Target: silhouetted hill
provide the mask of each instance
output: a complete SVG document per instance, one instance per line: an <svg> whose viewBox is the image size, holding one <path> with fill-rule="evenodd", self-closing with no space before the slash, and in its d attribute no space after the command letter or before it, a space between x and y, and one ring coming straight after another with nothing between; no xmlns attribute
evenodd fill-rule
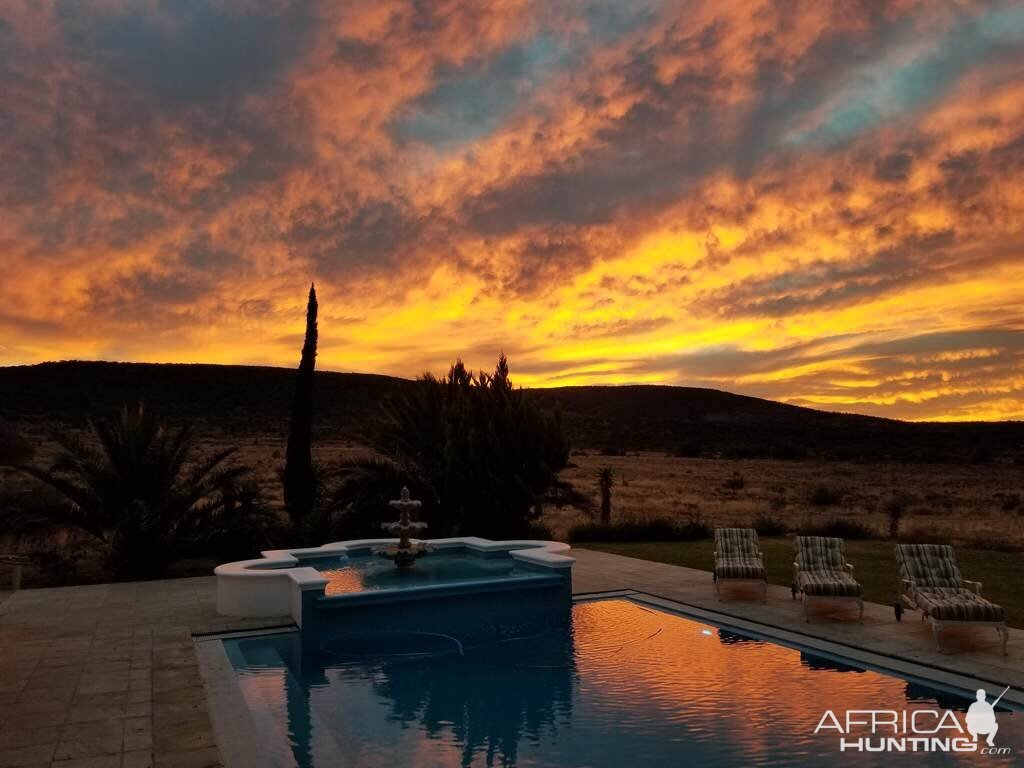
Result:
<svg viewBox="0 0 1024 768"><path fill-rule="evenodd" d="M586 386L538 390L535 395L561 406L566 426L577 448L604 451L662 450L690 456L809 458L910 461L1012 461L1024 454L1024 422L953 424L915 424L871 417L818 411L710 389L656 386ZM0 415L12 421L75 425L126 403L141 400L156 405L172 419L193 421L202 432L285 435L294 377L292 369L246 366L63 362L0 368ZM404 387L417 386L413 381L380 375L317 372L315 386L316 431L319 436L358 438L372 430L381 402Z"/></svg>

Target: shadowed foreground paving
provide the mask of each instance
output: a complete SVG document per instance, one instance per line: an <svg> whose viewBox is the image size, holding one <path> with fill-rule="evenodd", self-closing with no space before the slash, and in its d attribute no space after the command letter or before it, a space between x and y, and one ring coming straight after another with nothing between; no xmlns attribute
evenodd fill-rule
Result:
<svg viewBox="0 0 1024 768"><path fill-rule="evenodd" d="M215 613L215 580L211 577L189 579L30 590L10 594L0 607L0 767L57 765L61 768L203 768L220 765L192 640L193 633L256 628L291 620L226 620Z"/></svg>
<svg viewBox="0 0 1024 768"><path fill-rule="evenodd" d="M51 766L55 768L205 768L221 765L192 639L192 635L287 625L291 619L231 620L216 615L214 577L188 579L33 590L9 594L0 606L0 768ZM695 606L987 680L1024 689L1024 632L1011 630L1009 658L999 655L996 632L948 632L950 644L964 649L953 656L936 653L928 626L911 613L902 624L895 623L890 607L866 604L864 626L841 615L817 615L809 625L786 589L770 586L768 602L716 599L708 572L585 550L575 550L574 592L580 593L622 589L638 590Z"/></svg>

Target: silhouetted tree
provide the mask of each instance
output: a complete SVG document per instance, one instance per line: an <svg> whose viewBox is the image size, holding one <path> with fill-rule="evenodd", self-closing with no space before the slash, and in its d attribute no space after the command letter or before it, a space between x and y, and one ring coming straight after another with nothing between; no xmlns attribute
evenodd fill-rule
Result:
<svg viewBox="0 0 1024 768"><path fill-rule="evenodd" d="M369 534L388 511L385 503L405 484L424 501L422 516L428 523L430 536L473 535L498 538L528 535L541 512L541 503L568 460L569 450L558 409L542 407L531 395L512 386L506 356L501 355L494 373L474 375L458 360L440 380L429 373L384 405L383 425L369 442L382 458L346 463L341 468L341 484L333 499L333 509L340 514L343 531Z"/></svg>
<svg viewBox="0 0 1024 768"><path fill-rule="evenodd" d="M286 459L283 475L284 497L286 508L294 523L298 526L308 519L313 509L317 493L317 481L312 460L312 435L313 387L318 333L317 326L317 304L315 285L311 285L308 298L305 337L298 369L286 451Z"/></svg>
<svg viewBox="0 0 1024 768"><path fill-rule="evenodd" d="M605 525L609 524L611 520L612 504L612 489L614 485L614 479L612 467L604 467L598 471L598 479L601 499L600 516L600 522Z"/></svg>
<svg viewBox="0 0 1024 768"><path fill-rule="evenodd" d="M105 550L117 578L152 578L162 576L172 562L200 547L211 532L223 530L225 522L232 521L236 527L247 526L250 520L239 520L237 506L239 482L249 473L246 467L227 465L235 449L226 449L204 457L196 456L196 440L188 428L174 430L141 405L122 408L114 417L89 423L98 450L90 444L68 437L59 438L64 450L48 471L24 465L18 468L54 489L69 502L49 512L51 524L76 528L91 534Z"/></svg>

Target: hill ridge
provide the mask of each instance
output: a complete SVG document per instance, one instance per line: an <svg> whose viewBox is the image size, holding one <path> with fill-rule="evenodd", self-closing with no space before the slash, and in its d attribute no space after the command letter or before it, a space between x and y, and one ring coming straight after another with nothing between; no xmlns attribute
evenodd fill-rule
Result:
<svg viewBox="0 0 1024 768"><path fill-rule="evenodd" d="M1017 461L1024 450L1024 422L912 423L865 415L824 411L714 389L668 385L626 384L531 389L532 394L561 407L569 434L577 448L613 452L648 449L691 455L736 457L821 458L915 461ZM246 434L282 432L286 427L295 369L266 366L200 363L128 363L97 361L57 361L32 365L0 367L0 415L9 420L74 424L136 399L157 404L170 418L198 420L206 430ZM316 427L319 435L365 437L380 416L380 403L416 381L381 374L319 371L315 379Z"/></svg>

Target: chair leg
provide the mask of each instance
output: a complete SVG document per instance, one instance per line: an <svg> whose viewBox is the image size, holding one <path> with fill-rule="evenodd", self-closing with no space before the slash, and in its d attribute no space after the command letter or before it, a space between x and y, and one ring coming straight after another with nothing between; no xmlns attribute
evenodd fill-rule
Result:
<svg viewBox="0 0 1024 768"><path fill-rule="evenodd" d="M1004 624L996 628L997 633L1001 636L1002 642L1002 656L1008 656L1007 646L1009 637L1008 627Z"/></svg>
<svg viewBox="0 0 1024 768"><path fill-rule="evenodd" d="M942 624L934 619L932 621L932 626L933 636L935 640L936 646L936 650L941 653L943 653L940 640L940 634L942 630Z"/></svg>
<svg viewBox="0 0 1024 768"><path fill-rule="evenodd" d="M723 601L722 600L721 592L720 588L721 584L720 583L720 579L716 578L714 584L715 588L716 596L719 602Z"/></svg>
<svg viewBox="0 0 1024 768"><path fill-rule="evenodd" d="M863 597L858 598L859 612L859 622L862 626L863 624L864 604Z"/></svg>
<svg viewBox="0 0 1024 768"><path fill-rule="evenodd" d="M805 623L809 623L809 602L808 595L804 594L802 599L805 619Z"/></svg>

